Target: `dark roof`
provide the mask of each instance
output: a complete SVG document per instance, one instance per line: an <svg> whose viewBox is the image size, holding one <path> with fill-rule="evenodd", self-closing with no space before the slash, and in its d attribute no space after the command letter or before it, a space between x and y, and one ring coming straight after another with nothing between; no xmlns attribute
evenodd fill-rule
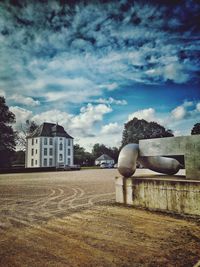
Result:
<svg viewBox="0 0 200 267"><path fill-rule="evenodd" d="M72 137L65 131L63 127L57 124L49 123L45 122L37 128L36 128L34 132L30 134L27 138L40 137L40 136L53 137L57 136L60 137L64 137L73 139L73 137Z"/></svg>
<svg viewBox="0 0 200 267"><path fill-rule="evenodd" d="M96 160L100 161L101 160L113 160L110 156L106 154L102 154L101 156L96 159Z"/></svg>

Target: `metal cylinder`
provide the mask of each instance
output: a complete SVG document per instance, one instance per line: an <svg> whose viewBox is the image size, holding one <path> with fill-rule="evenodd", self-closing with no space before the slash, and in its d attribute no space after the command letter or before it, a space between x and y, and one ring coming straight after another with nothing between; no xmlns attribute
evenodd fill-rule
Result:
<svg viewBox="0 0 200 267"><path fill-rule="evenodd" d="M151 170L161 173L172 175L178 172L182 165L175 159L158 156L150 156L146 157L138 157L138 161L146 168L148 168Z"/></svg>
<svg viewBox="0 0 200 267"><path fill-rule="evenodd" d="M138 157L139 151L139 145L137 144L129 144L125 146L124 146L120 152L118 160L118 170L120 174L124 177L128 177L132 176L135 172L136 168L136 162Z"/></svg>

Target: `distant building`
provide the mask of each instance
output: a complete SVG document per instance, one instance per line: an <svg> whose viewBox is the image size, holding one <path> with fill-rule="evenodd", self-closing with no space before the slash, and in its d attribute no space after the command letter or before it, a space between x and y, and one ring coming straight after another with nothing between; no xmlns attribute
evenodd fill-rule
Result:
<svg viewBox="0 0 200 267"><path fill-rule="evenodd" d="M52 167L69 166L73 165L73 157L74 153L73 148L73 138L65 131L63 127L57 124L49 123L45 122L34 131L31 135L27 137L26 148L26 168L33 167Z"/></svg>
<svg viewBox="0 0 200 267"><path fill-rule="evenodd" d="M103 163L112 164L116 163L114 162L114 158L113 160L109 155L105 154L102 155L95 160L95 165L99 165Z"/></svg>

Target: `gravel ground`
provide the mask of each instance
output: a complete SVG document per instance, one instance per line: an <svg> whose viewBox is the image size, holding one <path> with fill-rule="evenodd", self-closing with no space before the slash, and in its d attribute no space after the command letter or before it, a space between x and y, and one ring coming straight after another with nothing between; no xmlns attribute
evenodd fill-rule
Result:
<svg viewBox="0 0 200 267"><path fill-rule="evenodd" d="M114 179L118 174L116 169L105 169L101 170L85 170L70 172L58 172L23 174L8 174L0 175L0 266L42 266L134 266L194 266L200 259L200 227L197 221L190 221L171 216L122 206L115 204L115 196ZM138 174L143 173L147 174L147 170L139 170Z"/></svg>

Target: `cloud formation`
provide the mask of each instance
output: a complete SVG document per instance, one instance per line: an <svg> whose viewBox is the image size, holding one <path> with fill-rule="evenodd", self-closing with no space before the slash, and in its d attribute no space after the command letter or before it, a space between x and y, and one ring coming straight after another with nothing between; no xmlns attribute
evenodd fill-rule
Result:
<svg viewBox="0 0 200 267"><path fill-rule="evenodd" d="M8 97L8 100L12 100L16 102L15 103L21 104L26 106L30 106L32 107L40 105L40 102L37 100L32 99L34 98L29 97L21 96L23 95L13 94L15 95L10 95L12 96Z"/></svg>
<svg viewBox="0 0 200 267"><path fill-rule="evenodd" d="M119 125L116 121L115 123L110 123L106 125L103 126L101 130L101 134L106 134L110 135L117 134L121 134L122 130L122 127L120 126Z"/></svg>
<svg viewBox="0 0 200 267"><path fill-rule="evenodd" d="M60 4L56 1L51 1L47 4L38 0L33 2L23 0L13 5L6 1L0 3L0 55L1 59L0 76L0 87L10 94L14 92L27 98L27 89L31 98L38 94L48 102L61 100L65 102L80 103L88 100L92 97L101 96L105 90L109 91L118 90L122 85L138 83L149 84L161 84L169 81L181 84L198 78L199 63L199 40L196 36L199 32L197 21L199 8L195 1L186 1L187 3L164 5L152 2L146 4L142 1L113 1L89 3L85 4L78 1L74 4Z"/></svg>
<svg viewBox="0 0 200 267"><path fill-rule="evenodd" d="M123 99L122 100L118 100L111 97L107 98L109 99L104 99L102 98L96 99L91 102L95 103L108 104L112 105L110 104L121 105L127 105L127 101Z"/></svg>
<svg viewBox="0 0 200 267"><path fill-rule="evenodd" d="M128 121L134 118L135 117L139 119L143 119L149 122L154 121L162 125L167 129L171 129L174 133L176 135L186 135L190 134L191 129L195 122L196 120L197 122L200 115L200 102L190 101L184 101L182 104L176 107L169 112L162 114L162 117L155 109L151 107L146 109L139 110L133 113L128 115Z"/></svg>
<svg viewBox="0 0 200 267"><path fill-rule="evenodd" d="M109 1L40 1L16 0L16 1L0 1L0 95L5 95L9 105L16 114L18 128L22 120L33 119L39 123L46 121L58 122L72 131L72 135L86 142L88 146L100 140L99 132L104 142L118 143L121 137L116 133L130 113L129 119L135 116L146 119L168 124L177 131L180 124L191 122L193 117L198 121L200 108L197 89L193 90L195 96L190 95L190 88L198 88L200 63L199 56L199 15L200 7L195 0L181 1L135 1L129 0ZM156 102L157 93L156 89L165 91L162 96L160 106L168 106L168 111L161 115L162 110L158 110ZM187 88L188 92L176 100L176 88ZM173 90L175 95L174 99L164 103L168 90ZM151 100L146 98L146 89L155 94ZM192 104L181 102L189 96Z"/></svg>
<svg viewBox="0 0 200 267"><path fill-rule="evenodd" d="M36 115L33 115L32 111L16 106L11 106L10 109L16 116L16 122L15 129L21 131L21 125L27 120L31 120L35 121L39 125L43 123L43 122L47 122L58 123L64 126L72 135L82 137L86 137L91 135L94 136L95 132L94 128L95 124L103 120L103 116L112 111L111 107L104 104L100 104L96 105L89 104L81 108L79 114L75 115L76 114L70 114L66 112L63 112L57 109L51 110L46 111Z"/></svg>
<svg viewBox="0 0 200 267"><path fill-rule="evenodd" d="M155 116L155 109L151 108L147 108L149 109L145 109L139 110L133 113L128 116L128 121L129 121L135 117L139 119L143 119L149 122L152 121L158 121L158 120Z"/></svg>
<svg viewBox="0 0 200 267"><path fill-rule="evenodd" d="M185 119L196 118L200 115L200 102L195 103L194 101L186 101L181 105L177 106L176 108L171 111L171 120L175 120L176 121Z"/></svg>

